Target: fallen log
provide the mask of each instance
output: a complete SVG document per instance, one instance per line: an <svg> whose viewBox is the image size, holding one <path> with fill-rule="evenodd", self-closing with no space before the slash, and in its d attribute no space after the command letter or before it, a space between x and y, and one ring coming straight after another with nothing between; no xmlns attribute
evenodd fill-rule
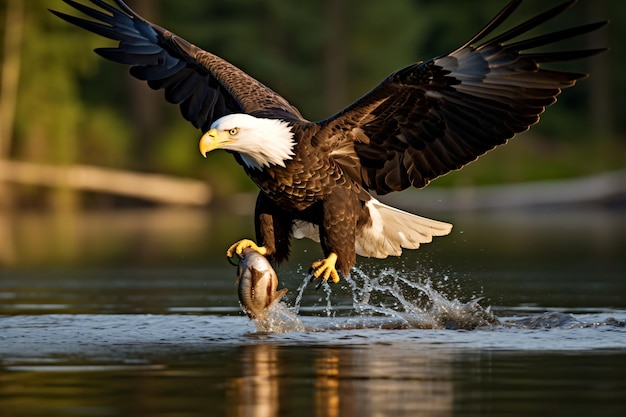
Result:
<svg viewBox="0 0 626 417"><path fill-rule="evenodd" d="M4 160L0 160L0 182L5 182L53 187L65 187L80 190L105 193L131 197L164 204L203 206L209 204L212 198L212 193L209 185L199 180L173 177L159 174L152 174L98 167L87 165L54 165Z"/></svg>

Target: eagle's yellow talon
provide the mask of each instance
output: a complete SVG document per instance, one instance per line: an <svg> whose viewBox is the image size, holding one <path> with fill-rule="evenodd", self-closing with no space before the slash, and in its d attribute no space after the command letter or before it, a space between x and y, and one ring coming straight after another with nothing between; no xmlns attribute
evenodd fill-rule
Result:
<svg viewBox="0 0 626 417"><path fill-rule="evenodd" d="M326 259L319 261L313 263L311 268L313 276L317 279L321 277L325 281L331 279L333 283L337 283L341 280L335 266L337 260L337 256L335 253L331 253Z"/></svg>
<svg viewBox="0 0 626 417"><path fill-rule="evenodd" d="M256 245L256 243L251 240L247 239L243 239L230 246L226 253L228 258L232 258L236 255L241 255L244 249L250 248L265 256L267 253L267 249L263 246L260 247Z"/></svg>

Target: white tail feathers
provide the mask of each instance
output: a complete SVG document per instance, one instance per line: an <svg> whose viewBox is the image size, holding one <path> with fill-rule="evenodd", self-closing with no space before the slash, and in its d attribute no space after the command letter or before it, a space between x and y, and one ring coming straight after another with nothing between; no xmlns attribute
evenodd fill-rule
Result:
<svg viewBox="0 0 626 417"><path fill-rule="evenodd" d="M402 253L402 249L416 249L423 243L430 243L433 236L443 236L449 234L452 228L451 224L422 217L388 206L373 198L365 204L369 211L372 224L364 227L357 231L356 242L356 250L359 255L380 258L384 258L391 255L398 256Z"/></svg>
<svg viewBox="0 0 626 417"><path fill-rule="evenodd" d="M433 236L443 236L449 234L452 228L451 224L422 217L406 212L384 204L373 198L365 204L370 213L371 224L359 228L356 233L356 253L362 256L381 258L401 255L403 249L416 249L423 243L430 243ZM317 242L320 241L318 226L304 221L296 220L293 225L292 232L295 238L308 238Z"/></svg>

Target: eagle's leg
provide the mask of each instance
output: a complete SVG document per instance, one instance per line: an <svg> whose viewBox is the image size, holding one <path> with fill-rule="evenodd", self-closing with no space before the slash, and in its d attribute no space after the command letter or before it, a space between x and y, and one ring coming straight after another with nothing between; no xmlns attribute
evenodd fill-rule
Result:
<svg viewBox="0 0 626 417"><path fill-rule="evenodd" d="M255 211L255 227L257 243L250 239L243 239L231 245L227 251L227 255L230 259L236 255L240 255L244 249L251 248L267 258L274 264L286 261L289 255L289 241L293 219L291 215L277 205L262 193L259 193L256 204Z"/></svg>
<svg viewBox="0 0 626 417"><path fill-rule="evenodd" d="M331 279L333 283L338 283L340 279L339 275L336 269L337 254L331 252L327 258L323 260L319 261L313 263L311 267L312 275L316 278L321 278L325 281Z"/></svg>
<svg viewBox="0 0 626 417"><path fill-rule="evenodd" d="M340 279L340 274L346 277L356 262L355 238L357 221L362 205L358 197L353 191L341 186L336 186L331 194L324 199L322 206L322 223L320 227L320 241L326 258L312 264L311 271L314 278L321 278L326 281L330 279L336 284Z"/></svg>
<svg viewBox="0 0 626 417"><path fill-rule="evenodd" d="M260 193L257 199L255 210L255 224L257 239L260 242L261 246L257 245L252 239L242 239L231 245L227 251L227 257L232 258L236 255L241 255L244 249L250 248L265 256L269 255L273 252L273 248L267 247L263 242L265 241L259 233L259 216L262 216L264 211L261 207L266 205L261 201L263 193ZM267 200L267 198L263 198L263 200Z"/></svg>

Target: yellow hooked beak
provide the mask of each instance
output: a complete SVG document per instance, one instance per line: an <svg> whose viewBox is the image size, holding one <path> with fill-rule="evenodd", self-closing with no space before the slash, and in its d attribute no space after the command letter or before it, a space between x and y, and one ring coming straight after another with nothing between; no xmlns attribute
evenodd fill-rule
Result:
<svg viewBox="0 0 626 417"><path fill-rule="evenodd" d="M199 149L201 154L206 157L208 153L214 150L222 147L229 142L228 138L222 138L217 129L213 128L206 132L201 138L199 145Z"/></svg>

